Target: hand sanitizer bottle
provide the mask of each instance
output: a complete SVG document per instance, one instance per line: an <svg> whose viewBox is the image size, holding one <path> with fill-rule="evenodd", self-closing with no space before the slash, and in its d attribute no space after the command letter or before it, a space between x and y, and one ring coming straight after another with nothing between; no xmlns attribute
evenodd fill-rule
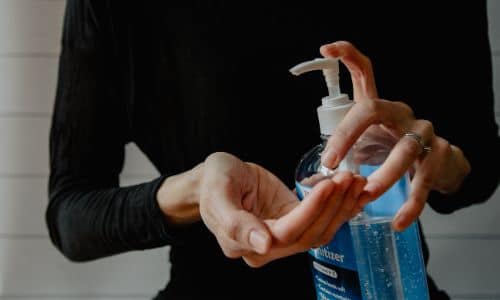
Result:
<svg viewBox="0 0 500 300"><path fill-rule="evenodd" d="M408 197L410 175L406 174L379 198L365 206L364 210L354 218L342 226L328 244L309 251L314 282L318 299L385 299L429 299L425 269L417 222L402 232L394 232L391 225L393 217ZM392 145L388 145L386 136L376 134L376 130L368 130L349 151L338 167L332 170L321 165L321 155L329 136L340 122L353 104L346 94L340 92L338 76L339 72L338 60L333 58L323 58L301 63L289 71L296 75L315 70L322 70L330 94L322 99L322 104L317 110L322 142L303 156L296 170L296 188L299 198L304 199L318 181L331 177L337 170L347 170L367 177L381 165L391 150Z"/></svg>

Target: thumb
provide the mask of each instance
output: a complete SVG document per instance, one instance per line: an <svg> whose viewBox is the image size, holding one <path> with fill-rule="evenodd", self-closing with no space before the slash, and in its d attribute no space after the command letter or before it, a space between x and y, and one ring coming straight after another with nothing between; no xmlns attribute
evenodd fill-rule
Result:
<svg viewBox="0 0 500 300"><path fill-rule="evenodd" d="M235 241L238 248L244 251L251 251L260 254L265 254L269 251L272 242L272 238L266 225L254 215L242 209L238 209L228 214L222 227L225 232L224 234L231 240Z"/></svg>

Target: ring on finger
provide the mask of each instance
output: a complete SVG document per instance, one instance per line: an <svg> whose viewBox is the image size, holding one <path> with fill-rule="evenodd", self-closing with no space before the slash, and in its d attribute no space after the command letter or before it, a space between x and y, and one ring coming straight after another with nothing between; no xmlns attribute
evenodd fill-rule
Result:
<svg viewBox="0 0 500 300"><path fill-rule="evenodd" d="M421 148L420 154L424 154L428 153L432 151L432 147L430 145L426 145L423 140L422 136L414 132L410 131L406 131L403 135L403 137L409 137L411 138L418 143Z"/></svg>

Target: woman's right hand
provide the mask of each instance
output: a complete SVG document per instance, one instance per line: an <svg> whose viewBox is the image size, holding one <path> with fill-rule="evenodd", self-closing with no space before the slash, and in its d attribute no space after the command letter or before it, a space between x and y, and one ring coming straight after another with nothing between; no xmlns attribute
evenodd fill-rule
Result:
<svg viewBox="0 0 500 300"><path fill-rule="evenodd" d="M199 215L208 228L215 236L224 254L231 258L243 258L250 266L259 267L273 260L301 252L325 244L330 241L339 227L349 219L366 182L363 177L346 172L340 172L330 179L320 181L303 200L299 201L296 195L272 173L258 165L244 162L232 155L225 153L214 153L207 158L204 163L194 170L198 179L190 182L197 182L198 188L197 206ZM160 207L181 210L182 205L172 205L174 199L165 193L163 197L159 197ZM170 220L196 220L192 211L188 209L183 212L191 211L191 218L176 218ZM167 217L173 213L163 210ZM162 205L162 200L171 203L168 205Z"/></svg>
<svg viewBox="0 0 500 300"><path fill-rule="evenodd" d="M200 212L202 219L215 236L226 256L233 258L243 257L247 264L257 267L279 258L306 251L311 248L325 244L330 241L339 227L348 220L365 183L364 178L348 173L340 173L332 178L320 181L301 203L295 194L272 173L254 163L246 163L227 153L215 153L207 158L204 165L204 172L200 188Z"/></svg>

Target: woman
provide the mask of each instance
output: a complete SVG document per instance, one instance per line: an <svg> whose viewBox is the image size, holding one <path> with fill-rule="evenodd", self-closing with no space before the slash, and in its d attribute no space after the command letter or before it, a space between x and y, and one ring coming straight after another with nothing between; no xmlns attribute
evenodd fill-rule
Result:
<svg viewBox="0 0 500 300"><path fill-rule="evenodd" d="M178 6L165 1L143 4L126 1L86 1L67 2L56 102L51 133L50 203L47 209L47 222L53 243L71 260L85 261L122 252L170 245L171 275L166 289L158 294L156 299L256 299L314 299L314 291L304 250L325 242L350 215L381 193L405 170L415 165L411 197L393 225L401 230L419 215L427 199L432 208L445 214L488 198L498 184L498 175L484 176L500 148L493 112L490 52L488 44L485 2L475 2L473 7L456 3L452 14L446 6L385 7L379 3L370 7L341 3L322 3L321 7L269 4L259 7L214 1L190 1ZM317 55L316 46L343 39L351 41L373 59L377 77L377 91L370 61L348 42L323 46L322 55L341 57L352 75L356 108L332 136L322 163L333 168L355 138L370 124L381 124L396 134L410 131L415 135L399 140L397 149L381 171L367 180L344 172L316 186L313 194L301 204L287 186L292 187L294 168L303 152L319 141L315 109L324 91L319 88L318 78L307 77L297 81L286 73L291 66ZM134 141L163 175L153 181L129 187L119 187L118 178L123 162L123 147ZM429 280L433 300L447 297ZM378 91L387 99L401 99L410 106L378 99ZM479 123L464 122L472 114L482 115ZM344 203L339 209L323 209L331 202ZM465 135L472 130L481 135ZM423 149L433 149L423 157Z"/></svg>

